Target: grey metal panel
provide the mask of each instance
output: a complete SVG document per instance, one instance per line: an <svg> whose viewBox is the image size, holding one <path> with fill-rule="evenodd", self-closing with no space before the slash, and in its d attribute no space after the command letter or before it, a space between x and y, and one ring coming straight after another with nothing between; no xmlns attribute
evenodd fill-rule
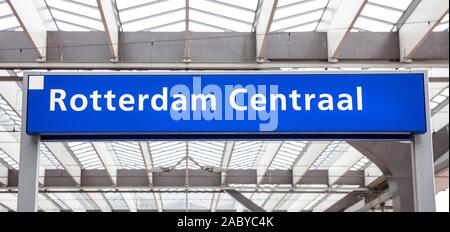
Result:
<svg viewBox="0 0 450 232"><path fill-rule="evenodd" d="M327 185L329 184L328 171L329 170L308 170L300 180L298 183L299 184L306 184L304 185L313 184L320 184Z"/></svg>
<svg viewBox="0 0 450 232"><path fill-rule="evenodd" d="M349 170L335 182L335 184L340 185L355 185L364 186L364 171L355 171Z"/></svg>
<svg viewBox="0 0 450 232"><path fill-rule="evenodd" d="M10 169L8 172L8 187L18 187L18 181L19 171L17 170Z"/></svg>
<svg viewBox="0 0 450 232"><path fill-rule="evenodd" d="M443 32L434 32L429 35L420 46L416 51L412 57L412 59L417 60L427 60L431 59L440 60L449 60L449 34L448 30Z"/></svg>
<svg viewBox="0 0 450 232"><path fill-rule="evenodd" d="M436 160L447 152L449 151L449 135L448 126L444 127L435 133L433 135L433 151L434 159L436 162Z"/></svg>
<svg viewBox="0 0 450 232"><path fill-rule="evenodd" d="M154 172L152 176L153 184L155 186L163 186L161 187L168 186L185 186L185 170L173 170L169 172L164 172L158 173Z"/></svg>
<svg viewBox="0 0 450 232"><path fill-rule="evenodd" d="M121 32L119 42L119 63L179 63L183 64L184 32ZM42 67L49 63L87 63L92 62L110 64L110 54L105 34L104 32L77 32L51 31L48 34L47 62L41 63ZM206 62L255 62L255 35L251 33L224 32L220 33L199 33L192 33L190 44L192 61L197 63ZM275 33L270 35L265 53L265 57L270 60L307 60L319 62L327 60L327 47L326 32L297 32L295 33ZM338 55L339 60L399 60L399 46L397 33L370 32L350 33ZM0 31L0 62L36 62L35 59L38 55L27 36L22 32ZM419 60L448 60L448 32L436 32L431 34L418 50L413 58ZM130 64L128 68L132 68L137 64ZM147 68L151 70L151 65Z"/></svg>
<svg viewBox="0 0 450 232"><path fill-rule="evenodd" d="M345 39L341 48L337 54L337 59L364 60L400 60L399 41L398 33L394 32L356 32L354 33L349 33L346 39Z"/></svg>
<svg viewBox="0 0 450 232"><path fill-rule="evenodd" d="M75 186L77 185L75 181L72 177L66 170L54 169L45 169L44 186L47 187L68 186Z"/></svg>
<svg viewBox="0 0 450 232"><path fill-rule="evenodd" d="M26 61L31 62L35 62L37 57L39 57L37 51L25 33L26 32L12 31L0 31L0 62L6 61L11 62L22 62Z"/></svg>
<svg viewBox="0 0 450 232"><path fill-rule="evenodd" d="M125 33L120 33L120 38L119 55L120 61L127 62L180 62L183 60L184 42L184 32L127 32Z"/></svg>
<svg viewBox="0 0 450 232"><path fill-rule="evenodd" d="M298 32L294 33L278 33L269 35L268 43L266 49L265 54L265 58L270 59L279 59L298 60L296 59L305 60L327 60L328 56L327 51L327 37L326 33L322 32Z"/></svg>
<svg viewBox="0 0 450 232"><path fill-rule="evenodd" d="M113 186L113 182L111 178L106 170L82 170L81 173L81 186L88 186L90 187L99 186L103 187L108 186Z"/></svg>
<svg viewBox="0 0 450 232"><path fill-rule="evenodd" d="M120 187L129 186L148 186L149 184L146 170L136 170L124 169L120 169L118 170L117 171L117 186L122 186Z"/></svg>
<svg viewBox="0 0 450 232"><path fill-rule="evenodd" d="M220 186L221 184L221 173L204 171L205 170L189 170L189 186L195 187L210 186Z"/></svg>
<svg viewBox="0 0 450 232"><path fill-rule="evenodd" d="M263 178L262 179L261 184L292 184L293 178L292 170L267 170Z"/></svg>
<svg viewBox="0 0 450 232"><path fill-rule="evenodd" d="M109 47L107 44L107 39L104 32L73 32L53 31L49 31L47 38L47 61L52 62L108 62L111 57Z"/></svg>
<svg viewBox="0 0 450 232"><path fill-rule="evenodd" d="M221 182L221 177L220 173L215 173L202 170L188 170L188 182L189 186L196 187L211 186L209 187L216 186L220 186ZM185 186L186 182L186 170L173 170L169 172L153 173L152 178L153 176L153 186L161 187L170 186Z"/></svg>
<svg viewBox="0 0 450 232"><path fill-rule="evenodd" d="M233 184L256 184L257 182L257 171L255 170L228 170L227 172L226 185Z"/></svg>
<svg viewBox="0 0 450 232"><path fill-rule="evenodd" d="M190 43L190 53L192 61L193 62L251 62L255 61L255 37L254 33L225 32L221 33L191 32L190 35L191 38Z"/></svg>

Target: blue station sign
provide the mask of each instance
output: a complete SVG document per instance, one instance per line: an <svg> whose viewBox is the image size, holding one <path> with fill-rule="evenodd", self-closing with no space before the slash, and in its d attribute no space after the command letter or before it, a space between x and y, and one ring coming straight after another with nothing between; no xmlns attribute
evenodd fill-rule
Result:
<svg viewBox="0 0 450 232"><path fill-rule="evenodd" d="M31 135L88 134L128 134L139 135L165 133L202 133L209 134L232 133L404 133L426 133L426 123L424 77L424 73L317 73L313 74L291 73L286 74L252 73L226 73L222 74L185 72L173 74L124 74L116 73L86 74L62 74L52 73L41 75L30 75L28 79L26 132Z"/></svg>

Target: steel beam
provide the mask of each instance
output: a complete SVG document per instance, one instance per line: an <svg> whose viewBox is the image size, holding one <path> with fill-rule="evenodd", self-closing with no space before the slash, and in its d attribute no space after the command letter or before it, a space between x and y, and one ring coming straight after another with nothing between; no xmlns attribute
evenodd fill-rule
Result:
<svg viewBox="0 0 450 232"><path fill-rule="evenodd" d="M190 18L189 14L190 10L189 4L189 0L185 0L185 21L184 40L184 51L183 62L185 63L189 63L191 62L190 49L190 26Z"/></svg>
<svg viewBox="0 0 450 232"><path fill-rule="evenodd" d="M424 0L419 3L415 9L404 23L399 31L401 61L406 62L411 62L411 59L415 52L430 34L434 28L449 11L449 2L441 0Z"/></svg>
<svg viewBox="0 0 450 232"><path fill-rule="evenodd" d="M110 49L111 55L111 61L116 63L119 59L119 26L120 24L118 18L115 16L119 13L115 13L116 9L114 4L112 0L97 0L98 9L101 15L103 24L104 26L108 44Z"/></svg>
<svg viewBox="0 0 450 232"><path fill-rule="evenodd" d="M270 30L273 19L278 2L278 0L263 0L260 5L260 9L257 9L259 12L258 18L255 20L256 24L255 32L256 34L256 60L259 62L264 62L264 53L267 43L270 32Z"/></svg>
<svg viewBox="0 0 450 232"><path fill-rule="evenodd" d="M45 61L46 59L47 30L39 14L38 10L33 2L28 2L20 0L6 0L23 29L31 41L34 47L37 51L39 55L37 58L38 61Z"/></svg>
<svg viewBox="0 0 450 232"><path fill-rule="evenodd" d="M397 62L376 61L358 62L359 61L333 63L317 61L313 62L304 61L282 62L273 61L269 63L237 62L222 62L188 63L188 64L179 62L175 63L148 63L150 62L136 63L132 62L128 63L107 63L97 62L91 63L73 62L69 63L51 62L41 63L19 62L0 62L0 69L6 69L10 68L29 69L74 69L78 70L83 69L91 69L132 70L219 70L278 70L281 68L321 68L325 69L330 68L383 68L387 69L396 68L449 68L449 61L436 61L414 62L409 64Z"/></svg>
<svg viewBox="0 0 450 232"><path fill-rule="evenodd" d="M334 11L329 25L327 29L328 49L328 57L330 62L336 62L338 53L343 44L345 39L350 32L353 26L361 12L368 0L342 0L340 1L334 1L332 5Z"/></svg>

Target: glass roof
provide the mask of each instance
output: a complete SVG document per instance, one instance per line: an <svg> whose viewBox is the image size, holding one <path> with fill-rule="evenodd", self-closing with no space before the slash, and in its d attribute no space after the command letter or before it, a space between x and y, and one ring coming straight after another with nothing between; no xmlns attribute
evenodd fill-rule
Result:
<svg viewBox="0 0 450 232"><path fill-rule="evenodd" d="M2 126L11 130L20 131L21 125L21 118L20 116L12 106L5 100L1 94L0 95L0 126Z"/></svg>
<svg viewBox="0 0 450 232"><path fill-rule="evenodd" d="M333 141L335 142L331 142L328 146L316 160L310 168L310 170L327 169L333 164L336 159L337 159L345 152L349 149L350 145L344 142L340 141Z"/></svg>
<svg viewBox="0 0 450 232"><path fill-rule="evenodd" d="M361 159L350 168L350 170L355 171L361 171L363 170L371 164L370 160L366 157L362 157Z"/></svg>
<svg viewBox="0 0 450 232"><path fill-rule="evenodd" d="M245 142L240 141L235 143L231 159L229 165L228 169L250 169L254 168L254 165L256 160L260 153L261 153L262 149L263 142L258 141L246 142Z"/></svg>
<svg viewBox="0 0 450 232"><path fill-rule="evenodd" d="M353 31L360 31L383 32L388 32L397 30L396 26L400 18L408 7L411 4L412 0L398 0L394 1L390 0L369 0L364 7L360 15L357 19L353 27Z"/></svg>
<svg viewBox="0 0 450 232"><path fill-rule="evenodd" d="M13 31L22 30L22 29L18 21L14 15L8 4L4 1L6 0L0 0L0 31L5 30L9 31Z"/></svg>
<svg viewBox="0 0 450 232"><path fill-rule="evenodd" d="M274 16L271 28L271 31L276 32L295 32L312 31L316 31L321 20L326 10L329 0L279 0Z"/></svg>
<svg viewBox="0 0 450 232"><path fill-rule="evenodd" d="M55 194L53 193L42 193L44 194L54 203L62 210L70 210L70 207L62 200Z"/></svg>
<svg viewBox="0 0 450 232"><path fill-rule="evenodd" d="M281 170L292 169L292 167L298 159L299 159L307 144L307 142L289 141L287 142L283 142L280 148L274 158L270 166L269 165L269 169L279 169Z"/></svg>
<svg viewBox="0 0 450 232"><path fill-rule="evenodd" d="M113 0L115 13L121 31L155 31L178 32L185 31L186 10L185 1L179 0ZM257 11L259 0L196 0L189 3L189 30L195 32L252 32L256 23ZM74 31L105 31L96 0L35 0L47 7L45 15L47 30ZM324 15L330 11L328 7L331 0L279 0L276 9L271 27L271 32L294 32L317 31ZM383 32L396 31L399 20L413 0L369 0L364 7L360 15L353 26L352 31L368 31ZM0 0L0 30L23 30L5 0ZM448 14L433 31L448 31Z"/></svg>
<svg viewBox="0 0 450 232"><path fill-rule="evenodd" d="M433 109L434 109L439 105L449 98L449 86L448 86L444 88L444 89L431 99L430 104L430 108Z"/></svg>
<svg viewBox="0 0 450 232"><path fill-rule="evenodd" d="M46 167L50 167L53 169L64 169L64 167L62 165L49 149L47 147L44 143L41 143L40 146L40 159L41 165Z"/></svg>
<svg viewBox="0 0 450 232"><path fill-rule="evenodd" d="M115 210L128 210L128 207L121 193L117 192L107 192L102 194L104 195L104 196L114 211Z"/></svg>
<svg viewBox="0 0 450 232"><path fill-rule="evenodd" d="M91 142L68 142L70 143L66 143L69 148L76 158L80 164L82 169L105 169L104 165L103 164Z"/></svg>
<svg viewBox="0 0 450 232"><path fill-rule="evenodd" d="M44 0L52 16L57 28L62 31L103 31L104 29L99 10L98 9L96 0Z"/></svg>
<svg viewBox="0 0 450 232"><path fill-rule="evenodd" d="M113 152L116 158L121 169L145 169L145 165L140 147L139 142L112 142L111 144Z"/></svg>
<svg viewBox="0 0 450 232"><path fill-rule="evenodd" d="M435 32L448 31L449 31L449 13L447 13L444 17L434 29L433 31Z"/></svg>
<svg viewBox="0 0 450 232"><path fill-rule="evenodd" d="M9 169L19 170L19 166L18 162L13 159L5 152L1 149L0 150L0 163L1 163L7 167Z"/></svg>
<svg viewBox="0 0 450 232"><path fill-rule="evenodd" d="M158 167L173 168L173 166L178 164L178 162L182 161L186 158L187 154L187 142L148 142L149 146L150 152L152 156L153 166ZM178 165L180 169L184 169L186 167L183 165Z"/></svg>

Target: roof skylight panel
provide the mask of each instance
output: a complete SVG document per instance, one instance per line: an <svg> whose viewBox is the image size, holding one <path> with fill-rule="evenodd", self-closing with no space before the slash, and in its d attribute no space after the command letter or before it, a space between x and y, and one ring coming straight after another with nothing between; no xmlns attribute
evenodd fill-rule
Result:
<svg viewBox="0 0 450 232"><path fill-rule="evenodd" d="M45 0L53 17L58 26L59 29L66 31L74 30L89 31L103 31L104 29L102 22L100 13L97 6L97 2L94 0Z"/></svg>
<svg viewBox="0 0 450 232"><path fill-rule="evenodd" d="M270 31L313 31L315 30L323 15L328 3L328 0L297 1L289 0L279 0Z"/></svg>
<svg viewBox="0 0 450 232"><path fill-rule="evenodd" d="M17 170L19 169L19 165L18 162L13 159L5 152L1 149L0 150L0 162L4 164L8 169L12 169Z"/></svg>
<svg viewBox="0 0 450 232"><path fill-rule="evenodd" d="M447 31L449 30L449 13L446 14L446 15L433 30L434 32L438 32Z"/></svg>
<svg viewBox="0 0 450 232"><path fill-rule="evenodd" d="M45 144L41 143L40 146L41 161L41 165L46 166L50 166L55 169L64 169L64 167L62 165L49 149L47 147Z"/></svg>
<svg viewBox="0 0 450 232"><path fill-rule="evenodd" d="M271 31L293 31L293 29L304 26L309 25L314 25L314 29L319 22L322 15L322 10L315 10L313 11L307 12L303 14L295 15L284 18L281 18L277 20L274 20L271 29Z"/></svg>
<svg viewBox="0 0 450 232"><path fill-rule="evenodd" d="M161 197L163 208L163 210L171 209L174 210L186 209L186 193L174 192L163 192L162 194L161 192Z"/></svg>
<svg viewBox="0 0 450 232"><path fill-rule="evenodd" d="M236 142L233 150L232 155L230 160L229 169L248 169L253 168L253 166L259 154L260 154L263 143L264 142L258 141L247 142L239 141L241 142Z"/></svg>
<svg viewBox="0 0 450 232"><path fill-rule="evenodd" d="M324 169L328 169L328 168L332 163L332 162L345 152L349 147L347 143L339 141L333 141L335 142L331 142L318 158L314 161L313 165L310 168L310 170Z"/></svg>
<svg viewBox="0 0 450 232"><path fill-rule="evenodd" d="M121 193L117 192L107 192L103 194L113 209L114 210L128 210L128 207Z"/></svg>
<svg viewBox="0 0 450 232"><path fill-rule="evenodd" d="M219 199L216 208L218 210L231 210L235 209L236 200L227 193L220 193Z"/></svg>
<svg viewBox="0 0 450 232"><path fill-rule="evenodd" d="M188 142L188 152L190 157L203 166L209 166L220 167L223 154L224 150L225 142Z"/></svg>
<svg viewBox="0 0 450 232"><path fill-rule="evenodd" d="M121 167L127 169L145 169L145 164L142 155L139 143L137 142L113 142L112 144L113 152L117 159Z"/></svg>
<svg viewBox="0 0 450 232"><path fill-rule="evenodd" d="M0 0L0 31L3 30L22 30L20 24L14 15L8 4L4 0Z"/></svg>
<svg viewBox="0 0 450 232"><path fill-rule="evenodd" d="M175 0L144 1L132 1L118 0L117 3L119 11L119 15L122 23L122 27L124 31L158 31L162 30L173 31L183 31L185 28L184 24L185 16L185 1Z"/></svg>
<svg viewBox="0 0 450 232"><path fill-rule="evenodd" d="M188 205L188 209L193 210L209 210L211 206L211 203L213 195L212 193L188 193L188 199L187 197Z"/></svg>
<svg viewBox="0 0 450 232"><path fill-rule="evenodd" d="M42 193L48 196L51 200L53 202L62 210L70 210L70 207L55 194L53 193Z"/></svg>
<svg viewBox="0 0 450 232"><path fill-rule="evenodd" d="M145 192L137 192L139 193L135 193L135 195L137 203L137 209L140 210L148 210L157 209L157 206L154 198L154 194L153 193Z"/></svg>
<svg viewBox="0 0 450 232"><path fill-rule="evenodd" d="M302 209L306 211L312 211L325 197L329 194L325 193L320 193L322 194L319 194Z"/></svg>
<svg viewBox="0 0 450 232"><path fill-rule="evenodd" d="M84 169L104 169L105 167L103 164L91 142L70 142L66 144L75 156L81 165L83 170Z"/></svg>
<svg viewBox="0 0 450 232"><path fill-rule="evenodd" d="M353 26L353 31L359 31L382 32L388 32L396 30L396 25L398 21L404 13L409 6L412 1L410 0L390 1L392 0L370 0L364 7L360 15Z"/></svg>
<svg viewBox="0 0 450 232"><path fill-rule="evenodd" d="M448 86L445 88L430 100L430 108L433 109L434 109L441 104L447 99L449 98L449 88Z"/></svg>
<svg viewBox="0 0 450 232"><path fill-rule="evenodd" d="M149 142L149 146L150 152L152 156L153 166L156 167L169 167L177 164L181 159L186 158L187 152L187 146L186 142Z"/></svg>
<svg viewBox="0 0 450 232"><path fill-rule="evenodd" d="M0 95L0 112L6 115L8 118L10 122L10 126L14 127L12 128L15 129L20 129L21 127L21 118L18 114L9 103L5 100L1 94Z"/></svg>
<svg viewBox="0 0 450 232"><path fill-rule="evenodd" d="M406 10L410 4L411 4L412 0L369 0L369 2L382 5L389 7L398 9L402 10Z"/></svg>
<svg viewBox="0 0 450 232"><path fill-rule="evenodd" d="M254 193L251 199L255 204L261 207L262 207L269 197L270 195L270 193L266 192L256 192L258 193Z"/></svg>
<svg viewBox="0 0 450 232"><path fill-rule="evenodd" d="M363 157L351 167L350 170L355 171L361 171L363 170L371 164L370 160L366 157Z"/></svg>
<svg viewBox="0 0 450 232"><path fill-rule="evenodd" d="M297 160L303 151L306 146L306 142L302 142L292 141L293 142L285 141L281 146L274 158L269 168L270 169L280 169L282 170L291 169L296 160Z"/></svg>

